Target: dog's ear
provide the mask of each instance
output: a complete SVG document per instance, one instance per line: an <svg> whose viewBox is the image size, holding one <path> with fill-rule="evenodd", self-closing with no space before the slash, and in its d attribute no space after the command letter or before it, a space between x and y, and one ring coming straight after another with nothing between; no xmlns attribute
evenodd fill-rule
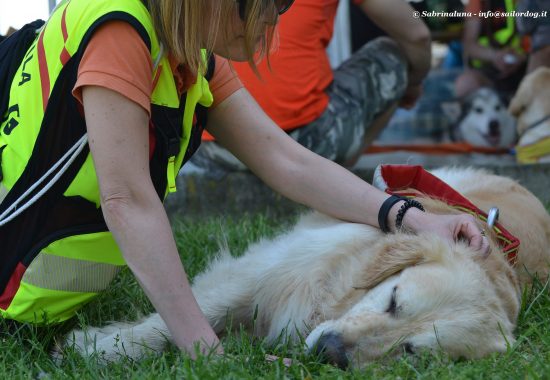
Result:
<svg viewBox="0 0 550 380"><path fill-rule="evenodd" d="M456 123L460 118L460 116L462 112L462 106L460 101L456 100L452 101L449 101L441 103L441 108L442 110L444 115L449 119L451 123Z"/></svg>
<svg viewBox="0 0 550 380"><path fill-rule="evenodd" d="M433 253L439 253L444 248L440 245L444 243L439 240L427 239L425 237L416 235L392 235L391 238L385 239L379 248L376 258L368 264L362 277L362 283L354 287L360 289L369 289L374 287L386 279L396 274L409 267L422 264L433 261L437 255Z"/></svg>

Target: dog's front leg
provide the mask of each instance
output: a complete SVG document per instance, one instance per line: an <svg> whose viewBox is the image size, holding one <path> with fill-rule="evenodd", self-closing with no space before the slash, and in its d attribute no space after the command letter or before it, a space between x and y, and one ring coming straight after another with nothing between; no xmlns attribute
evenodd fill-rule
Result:
<svg viewBox="0 0 550 380"><path fill-rule="evenodd" d="M63 346L66 347L72 347L84 357L88 357L96 353L102 358L108 361L114 361L119 360L121 356L126 356L137 360L147 353L160 353L165 347L168 341L171 341L171 336L164 322L158 313L154 313L141 320L133 323L115 323L102 327L91 327L81 330L75 330L69 333ZM53 356L59 356L59 352L55 352Z"/></svg>

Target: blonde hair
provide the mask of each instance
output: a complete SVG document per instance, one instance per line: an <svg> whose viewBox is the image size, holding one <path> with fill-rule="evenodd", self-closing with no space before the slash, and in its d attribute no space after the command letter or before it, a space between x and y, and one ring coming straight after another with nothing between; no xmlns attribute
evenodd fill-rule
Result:
<svg viewBox="0 0 550 380"><path fill-rule="evenodd" d="M205 72L205 67L200 50L204 47L210 54L220 33L226 41L231 33L231 16L235 15L239 6L239 2L234 0L142 0L148 8L152 18L156 32L160 41L177 60L188 67L192 73ZM244 21L244 40L248 62L256 73L256 59L266 56L271 46L278 16L271 1L259 0L247 0L246 17ZM262 39L259 49L255 51L257 37L261 35ZM209 25L205 25L208 19Z"/></svg>

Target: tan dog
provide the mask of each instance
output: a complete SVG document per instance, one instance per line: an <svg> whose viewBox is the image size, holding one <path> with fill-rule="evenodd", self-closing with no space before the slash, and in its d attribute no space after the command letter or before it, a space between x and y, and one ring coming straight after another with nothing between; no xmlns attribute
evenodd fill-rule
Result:
<svg viewBox="0 0 550 380"><path fill-rule="evenodd" d="M519 137L519 141L516 147L517 157L518 162L525 163L550 162L550 68L546 67L541 67L526 76L522 81L515 95L509 105L509 110L511 114L517 118L517 129Z"/></svg>
<svg viewBox="0 0 550 380"><path fill-rule="evenodd" d="M330 362L345 368L349 363L360 365L386 355L395 355L422 350L442 350L454 357L479 358L494 352L504 352L514 341L514 330L521 303L521 285L529 285L533 275L547 278L550 264L550 218L541 203L528 191L513 180L472 169L443 169L434 172L483 210L495 205L500 206L500 221L521 243L516 265L512 267L496 243L494 233L488 233L492 250L487 258L461 242L450 244L433 235L383 234L379 229L361 224L347 223L314 213L303 216L291 230L271 240L263 240L250 246L243 256L236 258L225 252L194 280L193 290L202 310L217 333L224 333L228 318L269 341L275 341L284 331L292 340L304 335L308 350L323 351ZM127 324L118 323L102 328L91 328L70 334L67 345L73 344L82 354L90 354L96 349L108 360L118 360L120 353L137 359L149 349L160 352L170 335L159 314L153 314L141 321ZM427 210L437 213L457 212L445 204L433 199L420 199Z"/></svg>

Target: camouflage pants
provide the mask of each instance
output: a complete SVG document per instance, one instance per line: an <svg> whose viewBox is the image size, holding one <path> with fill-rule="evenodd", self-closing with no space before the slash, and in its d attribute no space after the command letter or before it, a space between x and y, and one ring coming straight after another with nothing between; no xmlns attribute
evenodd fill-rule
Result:
<svg viewBox="0 0 550 380"><path fill-rule="evenodd" d="M366 133L374 120L402 97L407 85L407 62L394 41L386 37L381 37L366 44L338 67L334 72L334 80L326 91L329 97L328 107L319 118L308 124L291 131L289 135L303 146L324 157L341 164L346 162L360 153ZM245 166L229 152L215 142L204 142L191 160L193 164L207 170L215 169L218 165L227 170L246 170Z"/></svg>

